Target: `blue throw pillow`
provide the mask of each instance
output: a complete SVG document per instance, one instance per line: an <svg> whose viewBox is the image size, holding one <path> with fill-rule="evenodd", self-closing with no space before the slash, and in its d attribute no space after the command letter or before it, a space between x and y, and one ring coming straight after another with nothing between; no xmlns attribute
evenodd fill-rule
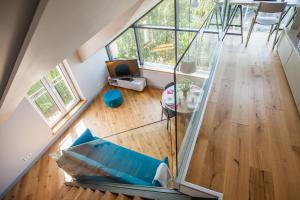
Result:
<svg viewBox="0 0 300 200"><path fill-rule="evenodd" d="M94 137L89 129L86 129L82 135L76 140L75 141L71 146L71 147L82 144L87 142L92 141L97 139L97 137Z"/></svg>

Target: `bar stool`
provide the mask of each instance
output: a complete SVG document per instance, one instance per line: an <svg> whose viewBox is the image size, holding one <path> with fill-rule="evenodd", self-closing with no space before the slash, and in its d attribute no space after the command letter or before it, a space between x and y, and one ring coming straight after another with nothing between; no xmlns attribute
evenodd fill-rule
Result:
<svg viewBox="0 0 300 200"><path fill-rule="evenodd" d="M272 46L272 50L274 49L276 42L280 24L282 20L284 11L287 4L286 2L281 3L283 2L277 3L278 2L273 3L267 2L260 2L256 11L255 15L253 19L248 33L247 40L245 47L247 47L249 40L255 24L266 25L272 26L271 27L270 32L268 36L268 40L269 42L272 32L274 25L276 30L274 41ZM266 13L273 14L273 16L260 16L261 13ZM274 15L274 14L278 14L279 15Z"/></svg>
<svg viewBox="0 0 300 200"><path fill-rule="evenodd" d="M219 37L220 31L220 26L221 28L223 23L222 14L222 4L218 3L218 4L214 9L208 18L210 20L207 20L204 26L205 28L204 33L213 33L218 34L218 38ZM212 26L216 26L217 31L210 30L211 25ZM211 22L213 21L213 18L215 18L215 22ZM219 22L220 19L220 24Z"/></svg>
<svg viewBox="0 0 300 200"><path fill-rule="evenodd" d="M240 4L234 4L232 10L232 5L230 4L229 4L227 16L228 14L228 16L222 39L222 41L225 39L226 35L232 35L241 36L241 43L243 43L243 6ZM240 28L240 33L233 32L229 32L229 28L232 27L236 27ZM239 13L239 24L233 24L233 22L236 16L238 16Z"/></svg>

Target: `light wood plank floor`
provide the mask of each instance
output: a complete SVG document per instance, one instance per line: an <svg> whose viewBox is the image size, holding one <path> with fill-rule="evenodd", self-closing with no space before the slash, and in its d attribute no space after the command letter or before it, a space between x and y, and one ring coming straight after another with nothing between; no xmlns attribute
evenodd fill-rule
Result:
<svg viewBox="0 0 300 200"><path fill-rule="evenodd" d="M266 37L256 33L252 37L247 50L236 37L226 38L220 64L205 116L204 122L189 171L188 180L192 182L224 193L224 200L263 199L290 200L300 199L300 121L277 54L271 52L270 47L266 46ZM124 90L125 102L119 109L110 109L105 107L102 100L98 98L82 115L17 184L7 195L5 199L49 199L61 190L64 180L64 174L57 166L55 162L49 158L48 153L54 152L66 144L70 144L87 126L96 134L101 137L105 137L155 121L160 120L160 107L159 102L162 91L149 88L143 93ZM112 141L160 159L166 155L170 156L169 144L165 141L169 138L165 128L166 124L162 122L155 125L145 132L136 133L135 129L125 134L117 135L107 138ZM150 148L157 145L158 149Z"/></svg>
<svg viewBox="0 0 300 200"><path fill-rule="evenodd" d="M266 43L266 34L255 33L246 49L235 36L226 38L219 68L205 115L203 127L201 128L200 133L190 167L187 180L196 184L224 193L224 200L261 200L265 199L288 200L300 200L300 120L278 56L276 52L272 52Z"/></svg>
<svg viewBox="0 0 300 200"><path fill-rule="evenodd" d="M121 89L124 96L124 102L122 106L116 109L107 108L104 104L102 97L103 93L112 87L107 86L99 96L79 118L73 124L36 164L32 168L14 187L5 197L5 199L52 199L61 189L65 180L65 176L62 170L58 168L56 162L49 157L48 153L53 153L61 149L68 147L86 128L90 128L93 133L100 137L104 137L108 140L136 151L149 155L158 159L162 159L168 155L172 167L175 163L171 159L175 157L171 153L170 133L166 130L166 121L155 123L142 128L132 129L150 123L159 121L161 117L161 107L159 102L161 98L162 92L160 89L147 88L142 93L129 90ZM125 131L126 133L116 134ZM173 150L175 148L173 143Z"/></svg>

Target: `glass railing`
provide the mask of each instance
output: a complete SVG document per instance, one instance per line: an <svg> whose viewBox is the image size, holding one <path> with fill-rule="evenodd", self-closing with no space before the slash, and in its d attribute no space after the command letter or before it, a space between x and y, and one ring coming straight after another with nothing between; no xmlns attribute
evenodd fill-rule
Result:
<svg viewBox="0 0 300 200"><path fill-rule="evenodd" d="M176 149L177 171L178 175L176 180L180 185L180 182L185 180L185 178L190 160L194 149L195 141L198 136L206 106L209 96L220 52L221 46L220 40L222 31L222 22L224 19L222 13L224 9L222 3L217 3L213 11L208 15L207 19L193 39L189 46L177 64L174 70L174 76L175 84L173 87L175 91L174 95L176 115Z"/></svg>

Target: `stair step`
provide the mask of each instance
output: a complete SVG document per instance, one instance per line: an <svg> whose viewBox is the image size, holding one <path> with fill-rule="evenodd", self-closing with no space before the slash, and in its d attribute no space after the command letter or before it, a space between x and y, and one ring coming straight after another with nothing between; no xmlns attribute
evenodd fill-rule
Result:
<svg viewBox="0 0 300 200"><path fill-rule="evenodd" d="M64 200L73 200L75 197L77 193L78 188L76 187L72 187L69 191L64 194L63 194L61 199Z"/></svg>
<svg viewBox="0 0 300 200"><path fill-rule="evenodd" d="M80 200L80 195L85 192L85 189L81 187L79 187L78 189L77 187L76 197L75 195L74 200Z"/></svg>
<svg viewBox="0 0 300 200"><path fill-rule="evenodd" d="M137 196L136 196L132 199L135 200L143 200L141 197Z"/></svg>
<svg viewBox="0 0 300 200"><path fill-rule="evenodd" d="M90 188L86 188L73 186L67 186L63 185L57 195L54 195L54 196L53 200L59 199L60 200L145 200L139 196L131 197L121 194L115 194L108 191L104 192L97 190L91 190Z"/></svg>
<svg viewBox="0 0 300 200"><path fill-rule="evenodd" d="M93 193L93 191L91 189L87 188L88 189L84 189L84 191L78 196L78 200L88 200Z"/></svg>
<svg viewBox="0 0 300 200"><path fill-rule="evenodd" d="M104 193L99 191L100 190L95 190L92 195L91 195L89 200L98 200L102 199L102 198L104 195Z"/></svg>
<svg viewBox="0 0 300 200"><path fill-rule="evenodd" d="M122 194L118 194L117 198L115 199L118 200L129 200L132 199Z"/></svg>
<svg viewBox="0 0 300 200"><path fill-rule="evenodd" d="M101 200L115 200L116 199L116 195L112 194L112 193L107 191L106 193L105 191L105 193Z"/></svg>
<svg viewBox="0 0 300 200"><path fill-rule="evenodd" d="M67 191L70 191L72 187L63 185L60 189L56 195L53 195L53 200L60 199L62 199L64 195L67 195L65 194L69 192Z"/></svg>

